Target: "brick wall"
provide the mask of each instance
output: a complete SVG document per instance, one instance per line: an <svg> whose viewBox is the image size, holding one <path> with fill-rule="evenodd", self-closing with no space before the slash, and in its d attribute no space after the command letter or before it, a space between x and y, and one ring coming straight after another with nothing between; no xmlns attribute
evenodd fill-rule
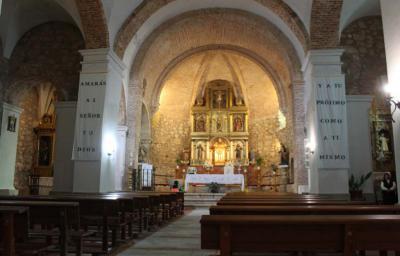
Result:
<svg viewBox="0 0 400 256"><path fill-rule="evenodd" d="M75 0L79 11L83 28L85 35L86 42L86 46L88 49L105 48L109 47L109 36L105 14L103 8L102 2L99 0Z"/></svg>
<svg viewBox="0 0 400 256"><path fill-rule="evenodd" d="M20 81L40 80L44 81L48 81L54 85L59 89L59 94L61 99L76 99L79 80L80 62L81 58L78 50L84 49L84 42L79 30L75 27L69 24L57 22L53 22L40 25L27 32L18 42L11 56L9 64L9 87L7 91L19 90L14 86Z"/></svg>
<svg viewBox="0 0 400 256"><path fill-rule="evenodd" d="M313 49L317 49L336 48L339 42L339 38L338 33L341 10L342 4L342 0L313 0L311 17L310 34L311 43L310 48Z"/></svg>
<svg viewBox="0 0 400 256"><path fill-rule="evenodd" d="M355 21L344 29L341 36L341 44L344 48L345 52L342 57L343 65L343 71L346 75L346 94L357 95L363 94L381 96L382 94L382 87L379 83L379 77L387 74L382 21L380 16L375 16L373 17L365 17Z"/></svg>

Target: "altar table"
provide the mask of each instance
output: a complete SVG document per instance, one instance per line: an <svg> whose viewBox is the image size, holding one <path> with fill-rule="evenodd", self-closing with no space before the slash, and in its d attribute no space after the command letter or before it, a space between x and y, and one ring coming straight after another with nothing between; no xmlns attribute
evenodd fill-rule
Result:
<svg viewBox="0 0 400 256"><path fill-rule="evenodd" d="M244 176L241 174L188 174L186 175L185 184L185 191L187 192L189 188L189 184L191 183L204 184L209 184L213 182L220 184L237 184L241 185L241 190L244 191Z"/></svg>

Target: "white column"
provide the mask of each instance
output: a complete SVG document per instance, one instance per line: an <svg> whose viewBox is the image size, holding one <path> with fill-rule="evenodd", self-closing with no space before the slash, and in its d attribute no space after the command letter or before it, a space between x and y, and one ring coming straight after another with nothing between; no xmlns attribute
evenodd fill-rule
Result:
<svg viewBox="0 0 400 256"><path fill-rule="evenodd" d="M55 155L54 162L54 186L53 190L59 192L73 192L73 184L74 162L72 159L72 155L74 138L76 115L76 110L77 102L57 102L55 107L56 115Z"/></svg>
<svg viewBox="0 0 400 256"><path fill-rule="evenodd" d="M126 141L128 128L125 126L118 126L117 131L117 144L118 146L116 150L116 160L115 181L115 190L120 191L122 191L124 187L123 184L126 166L125 160L126 152Z"/></svg>
<svg viewBox="0 0 400 256"><path fill-rule="evenodd" d="M397 89L396 90L393 95L396 101L400 100L400 33L399 28L400 20L400 16L398 12L400 9L400 1L394 0L381 0L380 2L383 25L385 46L386 57L388 77L388 82ZM397 183L399 183L400 177L400 111L397 109L392 118L396 121L393 124L394 149ZM399 196L400 194L400 186L397 186Z"/></svg>
<svg viewBox="0 0 400 256"><path fill-rule="evenodd" d="M357 177L365 175L369 172L373 171L371 140L369 117L369 113L373 97L368 95L347 95L347 109L348 129L349 153L350 175L353 174ZM373 184L373 179L371 178L366 183L363 188L364 193L374 193Z"/></svg>
<svg viewBox="0 0 400 256"><path fill-rule="evenodd" d="M304 97L306 110L305 109L306 120L307 138L312 148L313 153L310 160L309 184L311 193L330 194L348 194L348 171L349 167L348 156L348 143L347 116L345 90L345 81L344 76L341 71L341 61L342 49L330 49L326 50L310 50L303 67L306 88Z"/></svg>
<svg viewBox="0 0 400 256"><path fill-rule="evenodd" d="M116 168L116 133L117 129L119 108L122 85L123 73L125 66L112 50L108 49L92 49L79 51L83 57L82 68L80 79L75 132L75 140L73 153L74 165L74 173L73 192L106 192L115 190L114 176Z"/></svg>
<svg viewBox="0 0 400 256"><path fill-rule="evenodd" d="M17 192L14 186L14 179L16 159L19 125L19 117L22 109L12 105L4 103L0 107L0 154L1 158L0 163L0 194L16 194Z"/></svg>

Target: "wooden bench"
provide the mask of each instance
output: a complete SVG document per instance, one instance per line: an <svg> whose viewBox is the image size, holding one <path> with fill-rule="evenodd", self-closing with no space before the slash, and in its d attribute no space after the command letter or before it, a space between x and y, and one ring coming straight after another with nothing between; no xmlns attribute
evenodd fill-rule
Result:
<svg viewBox="0 0 400 256"><path fill-rule="evenodd" d="M270 252L343 252L344 256L353 256L355 251L373 250L382 251L400 251L400 216L396 215L293 215L276 216L241 215L210 215L201 217L201 249L219 249L221 256L229 256L236 252L257 252L261 253Z"/></svg>
<svg viewBox="0 0 400 256"><path fill-rule="evenodd" d="M400 206L367 205L282 205L274 206L276 205L262 206L241 206L222 205L220 206L210 206L210 215L346 215L359 214L357 215L366 214L400 214Z"/></svg>
<svg viewBox="0 0 400 256"><path fill-rule="evenodd" d="M46 228L45 229L39 230L30 230L30 236L35 235L39 237L43 237L48 239L53 236L59 237L59 249L56 250L62 255L67 255L68 251L68 241L74 240L76 247L75 251L77 255L82 255L82 238L85 234L79 231L80 222L79 215L79 202L73 202L43 201L6 200L0 200L0 206L20 206L29 208L29 218L30 226L39 225ZM57 227L58 231L49 230L49 228ZM50 245L51 241L47 241L48 245ZM50 246L47 250L53 250Z"/></svg>
<svg viewBox="0 0 400 256"><path fill-rule="evenodd" d="M371 205L375 204L374 202L364 201L360 201L332 200L314 199L310 200L306 199L288 200L283 199L279 200L270 200L266 199L262 200L244 199L238 199L234 200L219 200L216 205L246 205L244 206L258 205L262 206L263 205Z"/></svg>
<svg viewBox="0 0 400 256"><path fill-rule="evenodd" d="M29 209L27 207L5 206L0 206L0 230L2 245L2 251L5 255L10 256L14 256L16 251L15 248L15 239L16 235L15 232L16 220L16 216L19 215L25 214L26 219L25 221L26 227L28 224L28 213ZM27 229L21 232L25 233L22 235L27 235L28 231Z"/></svg>

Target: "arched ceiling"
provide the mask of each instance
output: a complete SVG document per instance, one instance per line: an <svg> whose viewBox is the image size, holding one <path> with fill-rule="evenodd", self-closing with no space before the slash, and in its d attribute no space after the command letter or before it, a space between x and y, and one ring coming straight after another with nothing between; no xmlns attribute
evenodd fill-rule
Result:
<svg viewBox="0 0 400 256"><path fill-rule="evenodd" d="M266 70L277 85L282 98L286 99L290 97L290 92L288 88L293 76L300 68L300 62L292 45L282 32L263 18L247 12L229 9L207 9L185 13L165 23L151 34L143 44L132 67L130 78L135 83L140 83L145 79L147 83L145 95L145 101L155 104L164 79L171 68L185 58L197 52L212 49L226 49L238 52L254 59Z"/></svg>
<svg viewBox="0 0 400 256"><path fill-rule="evenodd" d="M133 62L139 49L148 36L158 27L170 19L186 12L203 9L214 8L227 8L241 10L255 14L267 20L276 26L292 43L299 59L304 58L308 40L308 35L305 27L293 10L281 0L249 0L245 1L239 0L204 0L200 1L194 0L157 0L153 1L148 1L146 6L141 5L124 25L120 30L114 46L116 53L123 57L124 63L130 66Z"/></svg>
<svg viewBox="0 0 400 256"><path fill-rule="evenodd" d="M341 14L339 30L339 37L341 33L349 24L358 19L366 16L370 16L381 15L380 2L379 0L356 0L358 1L350 0L344 0L343 3Z"/></svg>
<svg viewBox="0 0 400 256"><path fill-rule="evenodd" d="M27 31L36 26L51 21L60 21L74 24L82 30L81 22L79 13L74 1L68 0L3 0L0 21L0 32L3 43L4 51L3 53L4 57L9 58L17 42Z"/></svg>

